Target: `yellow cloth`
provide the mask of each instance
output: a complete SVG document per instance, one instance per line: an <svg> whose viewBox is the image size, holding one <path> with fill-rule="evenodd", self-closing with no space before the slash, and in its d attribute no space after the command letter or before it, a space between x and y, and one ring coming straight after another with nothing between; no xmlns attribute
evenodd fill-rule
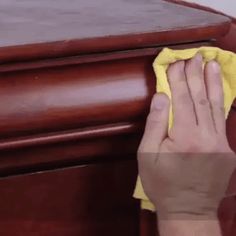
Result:
<svg viewBox="0 0 236 236"><path fill-rule="evenodd" d="M213 60L217 61L221 65L223 83L224 95L224 105L226 113L226 119L229 112L232 104L236 96L236 54L231 52L227 51L214 47L200 47L202 48L197 48L181 50L172 50L168 48L163 49L160 53L155 60L153 64L154 69L157 79L157 86L156 88L157 92L162 92L166 93L171 100L171 93L168 82L166 72L169 64L173 63L179 60L186 60L195 57L196 53L200 53L203 57L204 63ZM134 193L134 197L141 200L141 207L148 210L155 211L155 207L149 200L145 194L139 177L138 178L136 186ZM169 122L169 127L171 127L173 122L173 118L172 109L170 109Z"/></svg>

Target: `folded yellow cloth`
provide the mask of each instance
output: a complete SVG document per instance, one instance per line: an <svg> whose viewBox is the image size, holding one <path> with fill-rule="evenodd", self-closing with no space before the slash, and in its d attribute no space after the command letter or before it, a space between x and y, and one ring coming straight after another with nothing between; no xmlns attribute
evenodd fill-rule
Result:
<svg viewBox="0 0 236 236"><path fill-rule="evenodd" d="M171 93L167 78L167 74L166 72L169 64L173 63L179 60L186 60L194 57L198 52L202 55L204 63L213 60L217 61L221 65L223 83L224 95L224 100L225 114L227 118L229 112L232 104L236 96L236 54L231 52L227 51L214 47L199 47L201 48L196 48L181 50L172 50L168 48L163 49L154 61L153 65L157 80L156 88L157 92L165 92L171 100ZM134 197L141 200L141 207L148 210L155 211L154 205L150 202L148 198L145 194L139 177L138 178L136 186L134 193ZM173 122L173 117L172 110L170 107L169 123L169 127L171 127Z"/></svg>

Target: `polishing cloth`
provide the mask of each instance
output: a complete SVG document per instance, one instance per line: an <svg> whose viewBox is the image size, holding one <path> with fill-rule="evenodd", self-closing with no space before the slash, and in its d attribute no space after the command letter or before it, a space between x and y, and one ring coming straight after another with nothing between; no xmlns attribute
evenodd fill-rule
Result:
<svg viewBox="0 0 236 236"><path fill-rule="evenodd" d="M167 70L169 65L177 61L182 60L187 60L192 58L198 53L202 54L204 64L209 61L214 60L218 62L221 67L222 79L223 81L224 99L225 117L227 118L232 104L236 96L236 54L232 52L223 50L219 48L213 47L199 47L201 48L196 48L180 50L174 50L167 48L163 49L154 61L153 66L156 76L157 80L156 87L156 91L165 93L171 99L171 91L168 83L167 76ZM143 189L140 178L138 176L136 187L134 193L134 197L141 200L141 208L153 211L155 211L154 205L150 202ZM169 128L171 128L173 123L173 117L172 108L170 108L169 119Z"/></svg>

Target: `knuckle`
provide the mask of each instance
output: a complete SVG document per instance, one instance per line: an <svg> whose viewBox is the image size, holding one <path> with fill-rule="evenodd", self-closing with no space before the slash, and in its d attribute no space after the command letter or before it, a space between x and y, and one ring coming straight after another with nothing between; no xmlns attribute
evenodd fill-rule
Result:
<svg viewBox="0 0 236 236"><path fill-rule="evenodd" d="M210 133L203 132L205 133L198 133L194 135L195 138L193 139L193 135L188 135L188 138L184 139L187 140L186 144L186 148L188 152L204 153L205 152L215 152L217 149L219 145L219 143L215 138L214 136L209 134Z"/></svg>
<svg viewBox="0 0 236 236"><path fill-rule="evenodd" d="M204 98L201 98L204 96L200 94L199 97L198 101L199 105L203 106L207 108L210 108L210 103L208 99Z"/></svg>
<svg viewBox="0 0 236 236"><path fill-rule="evenodd" d="M210 138L205 137L205 139L203 139L202 143L203 151L212 153L217 153L221 151L219 150L223 150L223 146L221 141L216 137L210 137L212 138L208 137Z"/></svg>
<svg viewBox="0 0 236 236"><path fill-rule="evenodd" d="M186 151L190 153L201 152L202 150L201 143L196 141L191 141L187 143L186 147Z"/></svg>
<svg viewBox="0 0 236 236"><path fill-rule="evenodd" d="M183 106L189 105L187 106L193 106L190 96L188 92L182 92L184 93L180 94L179 99L179 103L180 101L182 105L183 103Z"/></svg>

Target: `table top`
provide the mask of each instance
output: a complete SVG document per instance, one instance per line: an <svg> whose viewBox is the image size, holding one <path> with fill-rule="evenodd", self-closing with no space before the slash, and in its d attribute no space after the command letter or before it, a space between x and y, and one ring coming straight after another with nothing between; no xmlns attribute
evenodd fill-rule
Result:
<svg viewBox="0 0 236 236"><path fill-rule="evenodd" d="M217 37L225 33L229 24L229 19L223 16L178 5L158 0L91 0L25 0L21 1L15 0L0 0L0 61L23 59L52 57L81 54L95 52L118 50L137 48L170 43L171 44L180 42L193 41Z"/></svg>

